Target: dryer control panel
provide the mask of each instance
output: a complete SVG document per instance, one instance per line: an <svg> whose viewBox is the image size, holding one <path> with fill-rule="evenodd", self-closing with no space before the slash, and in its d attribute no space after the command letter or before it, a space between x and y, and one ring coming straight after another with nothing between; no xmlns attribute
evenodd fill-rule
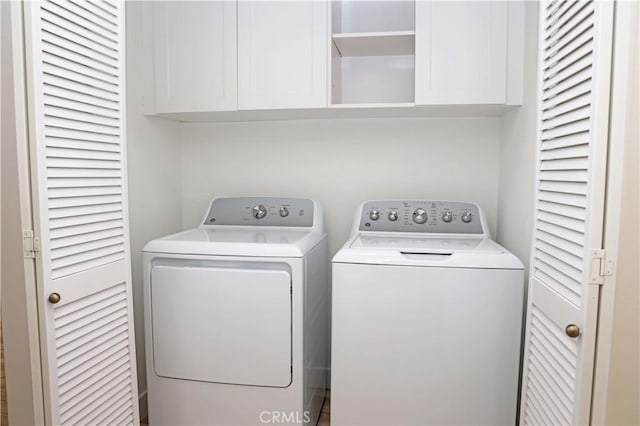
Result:
<svg viewBox="0 0 640 426"><path fill-rule="evenodd" d="M484 234L482 216L479 208L476 204L466 202L413 200L415 201L399 200L365 201L360 212L359 231L384 232L408 232L454 234Z"/></svg>
<svg viewBox="0 0 640 426"><path fill-rule="evenodd" d="M312 227L314 223L314 202L310 199L263 197L230 197L213 199L203 225L255 226L300 227Z"/></svg>

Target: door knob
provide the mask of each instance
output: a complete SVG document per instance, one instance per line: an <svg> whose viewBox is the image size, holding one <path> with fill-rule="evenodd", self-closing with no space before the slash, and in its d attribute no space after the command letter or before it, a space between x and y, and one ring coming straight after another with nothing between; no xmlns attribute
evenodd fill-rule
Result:
<svg viewBox="0 0 640 426"><path fill-rule="evenodd" d="M573 324L569 324L565 329L566 335L572 338L577 338L580 334L580 329L577 325Z"/></svg>
<svg viewBox="0 0 640 426"><path fill-rule="evenodd" d="M49 303L53 304L57 304L61 299L61 297L59 293L54 293L56 292L49 294L48 299Z"/></svg>

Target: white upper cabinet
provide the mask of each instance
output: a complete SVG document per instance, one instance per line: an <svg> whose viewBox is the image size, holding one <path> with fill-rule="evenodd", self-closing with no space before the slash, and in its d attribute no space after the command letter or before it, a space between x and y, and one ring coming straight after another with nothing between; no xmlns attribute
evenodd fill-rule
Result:
<svg viewBox="0 0 640 426"><path fill-rule="evenodd" d="M238 12L238 109L247 110L262 109L318 108L327 106L328 19L327 1L241 1L237 2Z"/></svg>
<svg viewBox="0 0 640 426"><path fill-rule="evenodd" d="M429 115L441 107L440 114L466 113L458 105L474 106L473 112L503 113L507 105L521 105L522 91L524 28L524 2L520 0L438 1L424 0L212 0L208 1L160 1L148 3L145 25L152 39L153 63L148 91L152 113L185 121L224 121L284 118Z"/></svg>
<svg viewBox="0 0 640 426"><path fill-rule="evenodd" d="M507 57L508 1L416 1L415 64L415 103L423 105L446 104L507 104Z"/></svg>
<svg viewBox="0 0 640 426"><path fill-rule="evenodd" d="M162 1L153 3L153 40L155 63L155 97L157 113L192 112L237 110L237 60L236 1Z"/></svg>

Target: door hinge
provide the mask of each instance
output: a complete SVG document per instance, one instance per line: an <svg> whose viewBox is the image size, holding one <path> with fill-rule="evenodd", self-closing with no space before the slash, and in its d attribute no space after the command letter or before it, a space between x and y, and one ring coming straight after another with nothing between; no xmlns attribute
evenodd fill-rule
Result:
<svg viewBox="0 0 640 426"><path fill-rule="evenodd" d="M24 258L35 259L36 253L40 251L40 241L38 237L34 237L34 230L23 230L23 238Z"/></svg>
<svg viewBox="0 0 640 426"><path fill-rule="evenodd" d="M604 282L604 277L613 275L614 261L606 256L606 250L602 249L595 249L591 251L591 263L589 284L595 284L602 285Z"/></svg>

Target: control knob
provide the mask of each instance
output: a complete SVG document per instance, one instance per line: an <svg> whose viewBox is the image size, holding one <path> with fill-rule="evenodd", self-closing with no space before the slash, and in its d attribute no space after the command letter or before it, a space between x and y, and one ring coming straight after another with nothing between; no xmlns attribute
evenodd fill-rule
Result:
<svg viewBox="0 0 640 426"><path fill-rule="evenodd" d="M393 210L388 212L388 220L393 222L397 221L398 217L398 215L397 211Z"/></svg>
<svg viewBox="0 0 640 426"><path fill-rule="evenodd" d="M369 213L369 218L373 221L377 221L379 218L380 214L378 210L371 210Z"/></svg>
<svg viewBox="0 0 640 426"><path fill-rule="evenodd" d="M252 210L253 217L257 219L261 219L264 218L267 214L267 210L265 206L260 204L253 207Z"/></svg>
<svg viewBox="0 0 640 426"><path fill-rule="evenodd" d="M464 223L470 223L472 220L472 213L470 212L466 212L462 214L461 219Z"/></svg>
<svg viewBox="0 0 640 426"><path fill-rule="evenodd" d="M289 214L289 209L287 207L283 206L279 209L279 215L284 218L285 216L286 218Z"/></svg>
<svg viewBox="0 0 640 426"><path fill-rule="evenodd" d="M419 208L414 211L412 215L413 221L417 224L424 224L428 219L428 215L426 211L422 208Z"/></svg>
<svg viewBox="0 0 640 426"><path fill-rule="evenodd" d="M449 210L445 210L442 214L442 218L443 222L448 223L452 221L453 217L453 215L451 211Z"/></svg>

